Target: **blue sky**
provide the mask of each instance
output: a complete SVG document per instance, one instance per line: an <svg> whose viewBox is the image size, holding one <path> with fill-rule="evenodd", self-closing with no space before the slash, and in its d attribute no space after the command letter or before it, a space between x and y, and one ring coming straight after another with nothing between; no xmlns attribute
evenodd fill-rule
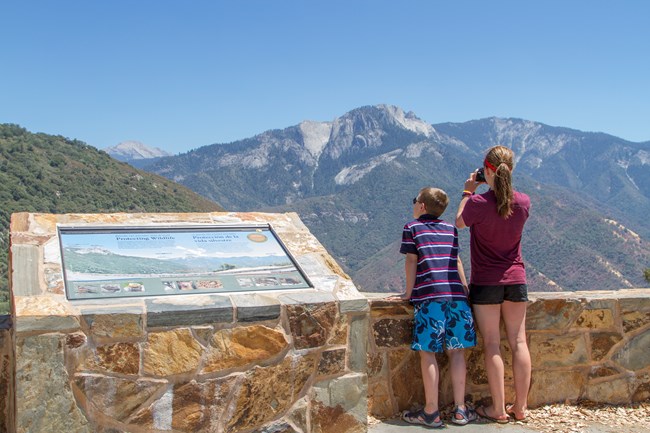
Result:
<svg viewBox="0 0 650 433"><path fill-rule="evenodd" d="M461 122L492 116L520 118L587 131L601 131L632 141L650 141L650 2L641 0L613 1L592 0L498 1L394 1L377 0L289 1L169 1L165 0L57 1L4 1L0 7L0 123L16 123L31 131L61 135L103 148L131 139L175 153L214 143L223 143L249 137L270 129L285 128L306 120L329 121L356 107L383 103L397 105L430 123Z"/></svg>

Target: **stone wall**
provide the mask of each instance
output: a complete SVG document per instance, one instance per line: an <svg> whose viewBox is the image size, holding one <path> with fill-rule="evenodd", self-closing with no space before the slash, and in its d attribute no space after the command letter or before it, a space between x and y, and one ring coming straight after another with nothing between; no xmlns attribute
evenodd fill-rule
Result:
<svg viewBox="0 0 650 433"><path fill-rule="evenodd" d="M0 433L5 433L14 431L13 420L13 403L14 387L13 383L14 375L14 365L13 348L11 332L11 317L8 315L0 315L0 391L0 429Z"/></svg>
<svg viewBox="0 0 650 433"><path fill-rule="evenodd" d="M383 419L424 402L418 355L409 349L412 327L412 309L408 303L362 295L295 214L212 214L56 215L14 214L11 227L10 280L14 313L13 324L5 316L0 328L0 433L54 431L113 433L148 432L334 433L367 431L367 413ZM75 301L65 300L55 224L205 224L244 222L269 222L315 285L314 289L286 291ZM533 381L529 399L531 406L584 399L618 404L650 399L650 289L625 291L533 294L528 306L528 337L533 359ZM467 397L477 404L489 396L480 347L468 351ZM441 404L451 403L451 388L446 357L441 354ZM512 398L512 377L505 343L507 392Z"/></svg>
<svg viewBox="0 0 650 433"><path fill-rule="evenodd" d="M527 312L528 341L532 359L533 371L529 402L531 407L557 402L576 402L582 400L619 404L650 400L650 289L638 289L613 292L532 293ZM401 411L423 404L424 396L417 352L410 351L413 309L407 302L387 301L371 295L368 370L369 414L379 418L393 417ZM476 403L483 403L489 396L479 333L479 348L468 350L466 356L468 369L467 388L468 399ZM441 354L438 358L441 372L441 405L453 403L447 357ZM509 401L513 400L512 375L509 349L503 333L502 350L506 367L506 394Z"/></svg>
<svg viewBox="0 0 650 433"><path fill-rule="evenodd" d="M209 305L195 303L162 305L157 301L81 309L79 328L67 327L30 335L20 331L16 341L17 427L18 432L61 431L114 432L118 431L231 432L266 431L289 432L328 432L334 424L344 431L366 431L366 393L365 358L351 350L367 333L366 314L355 309L356 305L337 302L330 296L314 294L294 294L277 298L258 296L254 308L245 295L232 295L229 299L210 298Z"/></svg>
<svg viewBox="0 0 650 433"><path fill-rule="evenodd" d="M368 331L368 302L294 214L213 214L69 215L14 214L12 218L10 259L12 300L15 310L12 338L15 355L15 409L11 414L17 432L199 432L286 433L367 432L366 342ZM259 222L269 222L314 284L314 289L249 293L203 294L67 301L63 292L56 223L134 225L182 223Z"/></svg>

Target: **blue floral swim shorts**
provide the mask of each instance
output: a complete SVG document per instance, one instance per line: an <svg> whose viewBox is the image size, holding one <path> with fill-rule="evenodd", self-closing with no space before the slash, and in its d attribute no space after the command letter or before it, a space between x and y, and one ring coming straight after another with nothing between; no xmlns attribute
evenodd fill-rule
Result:
<svg viewBox="0 0 650 433"><path fill-rule="evenodd" d="M470 348L476 345L476 335L472 313L469 304L466 300L440 300L432 299L414 304L414 326L413 341L411 347L414 350L440 353L445 350Z"/></svg>

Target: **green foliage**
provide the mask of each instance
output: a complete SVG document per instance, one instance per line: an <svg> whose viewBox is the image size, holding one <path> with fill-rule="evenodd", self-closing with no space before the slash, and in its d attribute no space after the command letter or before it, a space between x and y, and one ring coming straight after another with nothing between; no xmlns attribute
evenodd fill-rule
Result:
<svg viewBox="0 0 650 433"><path fill-rule="evenodd" d="M646 281L646 282L650 282L650 268L646 268L644 271L644 277Z"/></svg>
<svg viewBox="0 0 650 433"><path fill-rule="evenodd" d="M218 205L165 178L141 171L113 159L104 152L77 140L44 134L33 134L16 125L0 123L0 303L7 301L9 228L11 214L18 212L66 213L161 212L197 212L222 210ZM5 305L0 314L8 309Z"/></svg>

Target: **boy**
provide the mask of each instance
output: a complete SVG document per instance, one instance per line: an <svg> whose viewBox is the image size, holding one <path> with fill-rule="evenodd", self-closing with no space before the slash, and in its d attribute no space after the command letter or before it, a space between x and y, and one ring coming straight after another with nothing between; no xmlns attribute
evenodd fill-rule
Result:
<svg viewBox="0 0 650 433"><path fill-rule="evenodd" d="M413 220L404 226L400 252L406 255L405 268L406 292L399 297L414 303L414 333L411 348L420 352L422 376L425 390L426 404L424 408L413 412L405 411L401 416L406 422L440 428L445 426L439 415L438 396L439 370L435 354L445 350L449 358L455 407L451 419L454 424L465 425L478 417L464 402L466 371L464 348L476 346L476 335L471 311L467 297L468 290L463 268L458 252L458 229L438 218L446 210L449 200L445 192L436 188L427 187L420 190L413 202Z"/></svg>

